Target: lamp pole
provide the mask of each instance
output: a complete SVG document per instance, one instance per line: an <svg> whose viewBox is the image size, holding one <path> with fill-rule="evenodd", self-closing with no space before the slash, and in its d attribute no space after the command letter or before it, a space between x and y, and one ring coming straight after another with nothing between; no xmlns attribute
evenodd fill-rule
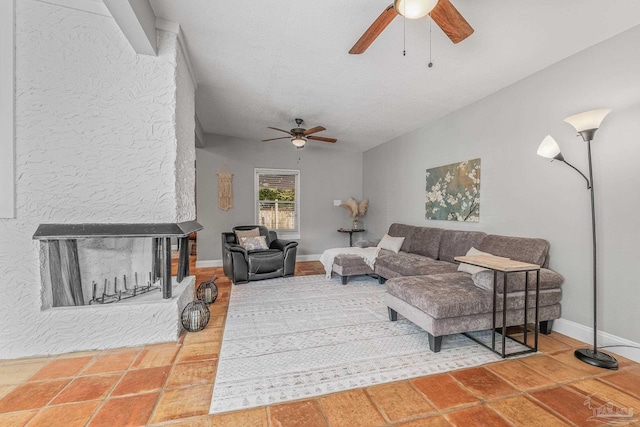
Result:
<svg viewBox="0 0 640 427"><path fill-rule="evenodd" d="M598 128L579 131L579 133L587 144L588 163L589 171L589 181L591 200L592 234L593 268L593 330L594 334L593 343L593 349L577 349L574 353L575 357L584 362L594 366L609 369L618 369L618 363L616 359L607 353L598 351L597 340L597 318L598 314L597 309L597 247L595 209L595 197L593 179L591 144L594 134Z"/></svg>
<svg viewBox="0 0 640 427"><path fill-rule="evenodd" d="M589 178L590 185L591 207L592 229L593 272L593 297L594 301L593 306L594 309L593 314L593 327L594 331L593 350L596 356L598 352L597 341L597 244L596 231L595 208L595 197L593 181L591 146L591 141L590 139L586 141L588 154Z"/></svg>

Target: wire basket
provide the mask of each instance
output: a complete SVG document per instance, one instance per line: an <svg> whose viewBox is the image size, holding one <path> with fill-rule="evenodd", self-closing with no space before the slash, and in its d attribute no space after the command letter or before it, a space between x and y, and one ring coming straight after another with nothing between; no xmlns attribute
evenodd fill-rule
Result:
<svg viewBox="0 0 640 427"><path fill-rule="evenodd" d="M215 283L216 278L209 281L203 282L198 286L196 293L196 298L206 303L206 304L210 304L214 303L218 296L218 289Z"/></svg>
<svg viewBox="0 0 640 427"><path fill-rule="evenodd" d="M200 300L189 302L182 311L181 320L182 324L185 329L190 332L196 332L205 328L210 318L210 312L206 303Z"/></svg>

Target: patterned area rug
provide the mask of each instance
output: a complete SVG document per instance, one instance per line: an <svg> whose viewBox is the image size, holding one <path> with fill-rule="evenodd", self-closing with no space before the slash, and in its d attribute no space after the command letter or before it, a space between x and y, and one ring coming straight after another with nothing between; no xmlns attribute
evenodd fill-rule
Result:
<svg viewBox="0 0 640 427"><path fill-rule="evenodd" d="M351 279L346 286L341 285L338 278L327 279L319 275L275 279L232 286L230 301L211 405L210 413L218 413L260 406L427 375L494 362L501 358L463 335L446 336L443 340L441 352L435 354L429 350L427 333L402 317L396 322L389 322L384 300L385 286L366 276Z"/></svg>

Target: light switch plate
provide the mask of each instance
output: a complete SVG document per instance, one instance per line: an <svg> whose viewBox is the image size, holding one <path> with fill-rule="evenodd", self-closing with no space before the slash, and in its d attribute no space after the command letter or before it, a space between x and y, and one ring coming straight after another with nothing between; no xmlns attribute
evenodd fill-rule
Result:
<svg viewBox="0 0 640 427"><path fill-rule="evenodd" d="M342 201L340 200L334 200L333 203L334 206L340 206L342 203Z"/></svg>

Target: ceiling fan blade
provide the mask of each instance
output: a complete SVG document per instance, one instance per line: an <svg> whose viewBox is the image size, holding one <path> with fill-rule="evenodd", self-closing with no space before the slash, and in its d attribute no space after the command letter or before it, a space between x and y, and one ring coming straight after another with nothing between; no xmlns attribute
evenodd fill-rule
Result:
<svg viewBox="0 0 640 427"><path fill-rule="evenodd" d="M308 135L322 131L326 130L324 127L320 126L316 126L316 127L309 129L304 132L304 135Z"/></svg>
<svg viewBox="0 0 640 427"><path fill-rule="evenodd" d="M288 134L291 135L290 131L284 130L277 128L273 127L269 127L267 128L283 132Z"/></svg>
<svg viewBox="0 0 640 427"><path fill-rule="evenodd" d="M372 24L354 45L349 52L349 54L363 54L366 50L397 15L397 12L392 4L386 8L376 20Z"/></svg>
<svg viewBox="0 0 640 427"><path fill-rule="evenodd" d="M430 13L430 15L433 20L444 32L451 40L455 44L459 43L471 35L475 31L449 0L439 0L438 3Z"/></svg>
<svg viewBox="0 0 640 427"><path fill-rule="evenodd" d="M333 143L337 142L337 139L333 138L329 138L317 136L308 136L307 139L320 141Z"/></svg>
<svg viewBox="0 0 640 427"><path fill-rule="evenodd" d="M290 137L282 137L267 139L261 141L263 142L271 141L276 140L285 139L289 139L292 137L288 136Z"/></svg>

